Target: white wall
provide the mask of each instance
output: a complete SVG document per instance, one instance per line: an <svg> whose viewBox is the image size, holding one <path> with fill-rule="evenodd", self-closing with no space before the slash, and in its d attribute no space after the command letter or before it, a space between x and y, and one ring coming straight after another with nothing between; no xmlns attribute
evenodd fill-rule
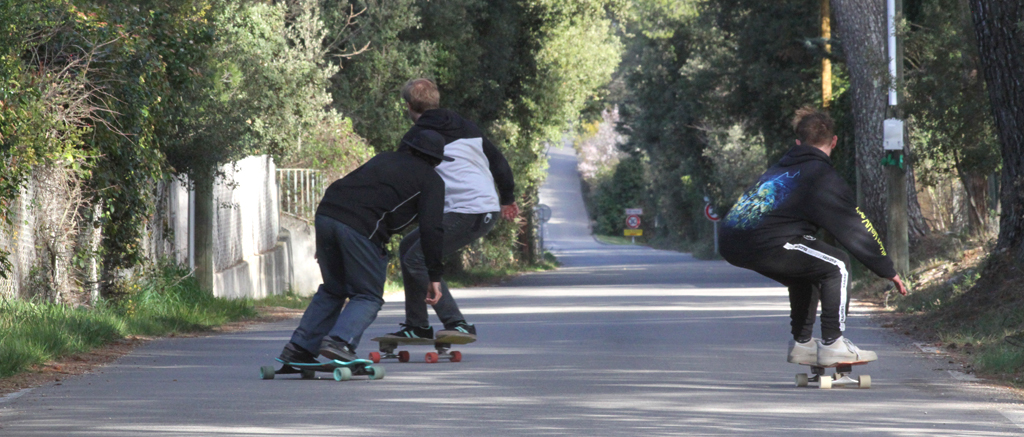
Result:
<svg viewBox="0 0 1024 437"><path fill-rule="evenodd" d="M282 240L287 241L287 245L290 249L289 254L292 277L291 281L292 289L298 295L306 296L314 294L322 282L322 278L315 255L315 232L314 227L305 221L283 214L281 219L282 233Z"/></svg>
<svg viewBox="0 0 1024 437"><path fill-rule="evenodd" d="M221 167L225 176L217 181L214 188L215 214L213 234L214 242L214 296L229 298L261 298L285 293L290 288L300 295L313 294L321 281L318 265L313 257L315 250L315 237L312 227L300 220L280 214L279 192L276 180L276 165L269 156L253 156ZM172 183L163 192L163 218L153 221L173 227L173 239L160 241L158 226L152 227L152 255L173 255L179 262L187 263L190 240L188 190L181 183Z"/></svg>

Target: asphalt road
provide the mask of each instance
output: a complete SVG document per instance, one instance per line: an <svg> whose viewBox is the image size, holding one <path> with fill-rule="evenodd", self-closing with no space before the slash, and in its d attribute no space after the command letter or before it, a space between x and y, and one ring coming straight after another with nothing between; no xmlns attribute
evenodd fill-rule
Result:
<svg viewBox="0 0 1024 437"><path fill-rule="evenodd" d="M971 380L940 354L925 352L906 339L873 324L863 307L853 307L847 335L862 347L878 351L880 361L857 368L874 379L870 389L795 388L793 375L806 370L784 361L788 332L788 303L784 289L762 277L718 262L696 260L688 255L638 247L601 245L588 236L571 149L552 149L550 177L541 200L552 207L553 217L545 228L546 244L565 265L556 271L526 275L496 287L454 291L467 317L478 326L481 341L458 348L465 354L462 363L423 363L426 347L414 347L411 363L386 362L387 377L379 381L302 380L295 378L259 379L258 367L272 363L298 320L256 326L244 332L199 338L156 340L94 373L0 398L0 436L296 436L329 435L491 436L508 435L850 435L1007 436L1024 434L1024 406L1012 392ZM403 303L392 297L365 338L396 330L402 319ZM367 341L358 350L363 357L376 345Z"/></svg>

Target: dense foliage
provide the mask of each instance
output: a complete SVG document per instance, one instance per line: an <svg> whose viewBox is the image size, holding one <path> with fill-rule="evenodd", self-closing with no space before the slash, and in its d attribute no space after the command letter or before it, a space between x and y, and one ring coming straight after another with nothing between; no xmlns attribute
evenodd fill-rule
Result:
<svg viewBox="0 0 1024 437"><path fill-rule="evenodd" d="M919 178L925 187L936 185L944 177L958 177L968 196L966 228L970 234L979 235L991 226L991 197L989 191L989 177L998 171L1001 163L999 146L984 81L981 75L977 47L967 5L959 1L950 0L935 2L916 2L909 12L906 32L907 60L907 95L910 99L909 112L914 122L913 139L922 164Z"/></svg>
<svg viewBox="0 0 1024 437"><path fill-rule="evenodd" d="M568 125L595 132L616 124L622 137L614 159L602 160L589 185L596 221L601 232L620 232L624 207L645 208L648 235L683 244L710 241L711 226L702 217L706 198L723 213L744 187L793 143L788 122L797 106L821 106L821 61L826 56L835 62L831 111L837 120L841 142L833 161L852 186L857 180L849 88L841 41L820 39L819 0L759 2L740 0L592 0L569 2L550 0L292 0L284 2L193 0L96 3L72 0L2 0L0 136L0 216L10 224L18 192L39 172L61 175L64 210L72 212L46 225L50 258L100 259L107 282L144 261L140 243L153 205L152 184L178 174L209 181L218 165L254 153L271 153L282 166L313 167L337 178L378 151L392 150L410 124L398 92L411 77L432 77L441 87L442 104L479 123L506 154L515 172L518 202L529 212L543 178L545 147L561 140ZM922 191L956 180L959 188L931 196L929 206L959 205L956 193L965 192L965 207L929 213L964 218L929 224L934 228L965 226L975 235L991 226L992 175L1001 163L969 17L962 1L906 2L906 109ZM500 267L529 257L532 214L516 225L503 224L468 258ZM101 229L98 247L76 243L85 229ZM602 112L616 111L619 119L594 123ZM69 281L51 274L49 288ZM58 271L54 263L41 264L42 271Z"/></svg>
<svg viewBox="0 0 1024 437"><path fill-rule="evenodd" d="M63 0L31 1L5 0L3 7L3 87L0 124L3 166L0 170L0 216L11 226L15 203L31 178L46 175L44 182L59 180L64 186L36 188L51 190L31 205L36 215L44 217L36 234L45 237L37 273L54 278L30 294L44 296L65 292L70 279L56 277L68 262L79 269L88 258L101 258L103 289L111 287L122 271L147 262L141 243L153 210L155 184L179 174L209 184L219 165L255 153L270 153L280 162L308 153L318 161L350 169L369 155L367 148L352 136L351 123L330 107L328 80L339 67L326 53L331 46L316 0L301 0L276 4L198 0L94 3ZM97 247L76 239L94 228L100 229L101 242ZM47 208L64 213L47 215Z"/></svg>
<svg viewBox="0 0 1024 437"><path fill-rule="evenodd" d="M645 213L657 214L659 226L655 236L682 243L709 240L711 228L702 215L706 196L720 212L725 210L747 184L794 143L788 123L795 109L806 104L820 104L820 62L825 53L815 41L819 25L815 1L755 2L727 0L702 1L648 1L635 2L635 19L627 26L629 46L620 74L626 89L622 101L622 129L629 139L623 149L646 156L649 193L635 193L638 203L647 203ZM840 70L835 94L841 95L845 87Z"/></svg>
<svg viewBox="0 0 1024 437"><path fill-rule="evenodd" d="M398 91L407 80L422 76L434 78L442 88L443 104L478 122L504 151L514 169L521 206L528 212L543 176L545 143L559 140L566 126L596 98L618 64L621 46L613 31L612 18L623 6L615 0L561 1L293 0L277 2L238 0L197 0L92 2L73 0L2 0L0 127L3 165L0 169L0 215L9 226L15 218L15 202L32 178L44 175L63 184L49 190L53 201L32 207L65 212L42 224L46 253L36 265L43 280L38 296L55 296L83 281L66 275L59 264L71 262L79 269L96 259L102 268L101 283L107 292L126 270L146 263L142 242L154 207L154 184L182 174L206 192L220 165L253 154L272 154L280 165L312 167L338 178L377 151L391 150L409 125ZM481 262L507 266L524 259L516 239L533 234L527 226L505 225L473 257ZM8 272L7 253L0 253L0 272ZM90 243L95 228L100 244Z"/></svg>
<svg viewBox="0 0 1024 437"><path fill-rule="evenodd" d="M392 150L411 123L407 118L398 91L408 79L423 76L436 80L441 91L441 104L480 124L503 152L513 168L520 206L527 211L533 206L544 172L546 144L559 141L567 126L599 96L599 90L607 84L619 60L621 45L614 35L610 15L622 9L618 2L607 0L565 2L549 0L369 1L336 2L324 9L366 11L356 19L350 49L368 48L365 52L342 63L342 70L333 79L334 104L352 117L355 130L377 150ZM530 236L531 227L520 228L503 223L479 250L489 253L484 258L498 266L523 259L516 247L517 232ZM337 25L348 24L336 19Z"/></svg>
<svg viewBox="0 0 1024 437"><path fill-rule="evenodd" d="M821 40L820 0L788 0L776 3L739 0L635 0L623 33L627 49L616 78L623 90L607 100L621 107L620 131L628 137L621 150L644 158L644 181L627 197L634 206L645 206L645 214L657 216L658 229L648 229L657 239L687 246L708 256L712 229L701 214L707 197L718 212L727 211L740 192L794 143L790 121L796 109L806 105L822 108L822 58L831 59L833 96L828 109L836 121L840 144L832 156L837 169L853 188L858 184L849 75L841 39ZM979 75L976 44L971 33L971 21L963 1L936 2L906 1L907 19L900 27L906 46L906 108L918 189L925 194L930 223L914 221L913 231L930 229L978 234L991 222L990 178L1001 162L984 84ZM623 215L619 207L602 212L613 217L593 217L597 223L622 223ZM604 172L610 175L618 172L613 165ZM917 208L910 219L918 220ZM648 217L645 227L656 222Z"/></svg>

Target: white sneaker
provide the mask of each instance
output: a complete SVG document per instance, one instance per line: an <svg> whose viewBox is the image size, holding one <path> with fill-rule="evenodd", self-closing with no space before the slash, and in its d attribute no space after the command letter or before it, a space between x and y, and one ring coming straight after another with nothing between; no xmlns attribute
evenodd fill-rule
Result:
<svg viewBox="0 0 1024 437"><path fill-rule="evenodd" d="M804 364L811 364L817 362L817 351L820 340L816 338L812 338L806 342L800 343L792 339L790 340L789 344L787 360L789 363Z"/></svg>
<svg viewBox="0 0 1024 437"><path fill-rule="evenodd" d="M877 354L871 351L861 350L849 340L842 336L829 346L819 341L817 348L817 364L821 366L830 366L840 363L844 364L849 363L863 363L877 360Z"/></svg>

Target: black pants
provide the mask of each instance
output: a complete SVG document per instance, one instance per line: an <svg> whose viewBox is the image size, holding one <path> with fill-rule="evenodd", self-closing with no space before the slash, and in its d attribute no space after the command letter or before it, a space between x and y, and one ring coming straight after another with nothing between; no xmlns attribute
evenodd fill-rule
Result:
<svg viewBox="0 0 1024 437"><path fill-rule="evenodd" d="M421 244L419 227L402 238L399 251L401 263L403 283L405 291L406 325L420 327L429 326L427 306L425 302L428 292L430 281ZM447 258L488 233L496 224L499 212L476 214L467 214L448 212L443 215L444 238L442 255ZM465 320L457 304L451 295L446 281L441 280L441 299L433 307L439 319L446 328L457 322Z"/></svg>
<svg viewBox="0 0 1024 437"><path fill-rule="evenodd" d="M850 263L848 254L809 236L796 238L778 247L760 252L756 260L738 263L730 262L737 266L756 271L788 287L791 307L791 332L796 340L811 338L819 300L821 304L821 338L827 341L840 337L844 331L849 300Z"/></svg>

